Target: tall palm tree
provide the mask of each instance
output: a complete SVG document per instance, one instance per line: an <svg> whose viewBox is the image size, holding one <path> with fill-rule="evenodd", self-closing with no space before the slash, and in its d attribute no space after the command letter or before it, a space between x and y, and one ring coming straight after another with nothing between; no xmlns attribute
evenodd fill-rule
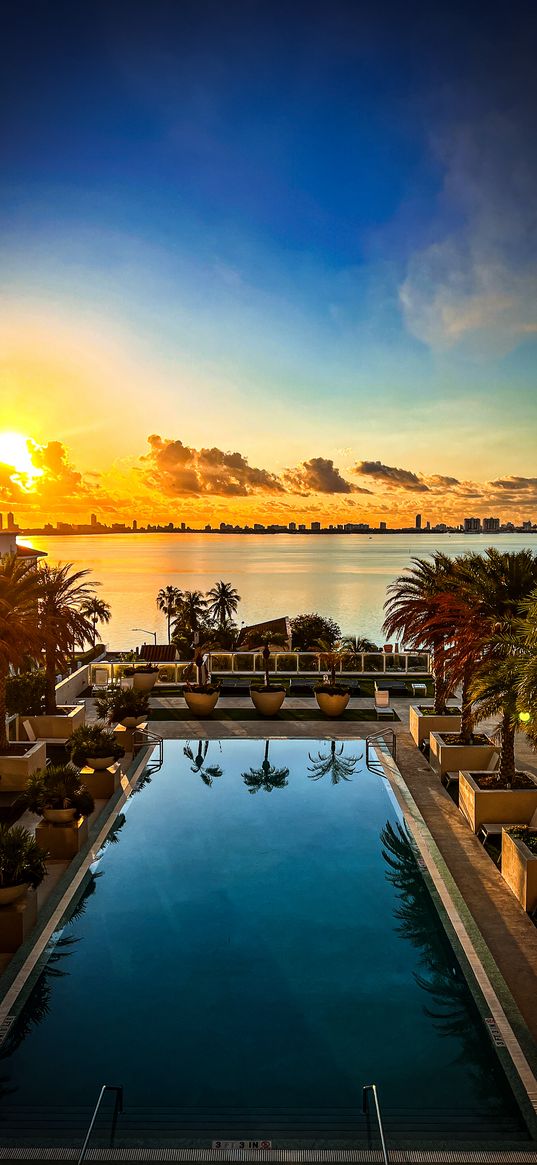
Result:
<svg viewBox="0 0 537 1165"><path fill-rule="evenodd" d="M270 741L266 739L264 758L259 768L250 770L242 774L242 778L250 794L254 794L261 789L269 793L276 788L280 789L286 787L288 783L289 771L288 767L277 768L270 763L269 756L269 749Z"/></svg>
<svg viewBox="0 0 537 1165"><path fill-rule="evenodd" d="M519 698L519 720L535 746L537 746L537 587L522 606L524 620L521 626L521 635L523 647L523 651L519 666L519 678L518 682Z"/></svg>
<svg viewBox="0 0 537 1165"><path fill-rule="evenodd" d="M91 641L94 648L96 644L97 630L97 623L108 624L111 618L111 607L107 602L95 595L80 605L82 613L89 617L93 626Z"/></svg>
<svg viewBox="0 0 537 1165"><path fill-rule="evenodd" d="M229 583L220 580L207 592L207 611L211 619L222 629L229 622L236 613L241 598L236 589Z"/></svg>
<svg viewBox="0 0 537 1165"><path fill-rule="evenodd" d="M308 754L311 764L307 771L311 780L318 780L330 774L332 784L336 786L341 780L350 781L352 774L356 771L356 767L360 758L353 756L344 756L344 746L343 741L338 747L334 739L330 744L330 750L328 754L319 752L316 757Z"/></svg>
<svg viewBox="0 0 537 1165"><path fill-rule="evenodd" d="M206 614L207 605L205 597L201 591L185 591L182 592L176 608L176 617L174 621L174 626L180 631L184 631L185 627L193 634L199 632Z"/></svg>
<svg viewBox="0 0 537 1165"><path fill-rule="evenodd" d="M414 650L426 650L432 654L435 687L434 698L434 710L437 715L444 714L449 687L446 675L446 631L435 626L434 616L438 614L438 598L450 585L454 573L453 560L441 552L435 552L430 559L413 558L411 567L389 585L385 607L386 615L382 630L388 638L395 637L401 639Z"/></svg>
<svg viewBox="0 0 537 1165"><path fill-rule="evenodd" d="M365 653L375 653L379 651L379 646L365 636L345 636L341 642L341 647L347 657L352 660L357 657Z"/></svg>
<svg viewBox="0 0 537 1165"><path fill-rule="evenodd" d="M6 686L10 668L21 666L29 655L40 650L37 627L37 607L38 579L37 572L24 560L17 559L15 555L0 558L0 751L8 747L6 720Z"/></svg>
<svg viewBox="0 0 537 1165"><path fill-rule="evenodd" d="M75 645L83 646L93 633L92 619L84 612L84 606L93 596L93 586L83 581L90 571L73 571L73 563L58 566L42 565L38 572L38 626L40 639L45 658L45 714L55 714L57 710L55 688L57 671L63 669Z"/></svg>
<svg viewBox="0 0 537 1165"><path fill-rule="evenodd" d="M156 600L156 604L158 608L165 616L167 620L167 625L168 643L171 643L171 620L176 613L183 594L180 589L171 585L167 585L159 590Z"/></svg>
<svg viewBox="0 0 537 1165"><path fill-rule="evenodd" d="M336 686L336 670L343 659L343 655L340 644L338 643L331 647L329 642L319 638L315 646L319 649L320 663L322 668L328 669L330 676L330 684L332 687Z"/></svg>

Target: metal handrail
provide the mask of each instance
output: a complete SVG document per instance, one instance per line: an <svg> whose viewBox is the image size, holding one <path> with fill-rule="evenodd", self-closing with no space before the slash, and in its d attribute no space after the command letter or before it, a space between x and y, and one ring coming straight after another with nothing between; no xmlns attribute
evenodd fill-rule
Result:
<svg viewBox="0 0 537 1165"><path fill-rule="evenodd" d="M372 1092L373 1096L374 1102L381 1140L382 1154L384 1165L389 1165L389 1160L387 1151L383 1124L381 1114L376 1084L363 1085L363 1113L368 1115L369 1107L369 1092Z"/></svg>
<svg viewBox="0 0 537 1165"><path fill-rule="evenodd" d="M104 1096L107 1091L114 1091L116 1095L114 1110L114 1120L118 1113L123 1113L123 1086L104 1084L101 1088L99 1095L82 1148L82 1149L76 1165L80 1165L85 1160L91 1136L102 1101Z"/></svg>
<svg viewBox="0 0 537 1165"><path fill-rule="evenodd" d="M369 752L374 743L380 741L386 742L386 736L391 737L391 741L387 745L389 751L394 760L396 760L397 746L397 734L392 728L387 728L370 734L365 738L366 750L366 765L369 761Z"/></svg>
<svg viewBox="0 0 537 1165"><path fill-rule="evenodd" d="M145 728L136 728L133 732L133 751L139 750L144 744L151 745L158 748L159 758L159 764L162 765L163 761L163 737L149 729Z"/></svg>

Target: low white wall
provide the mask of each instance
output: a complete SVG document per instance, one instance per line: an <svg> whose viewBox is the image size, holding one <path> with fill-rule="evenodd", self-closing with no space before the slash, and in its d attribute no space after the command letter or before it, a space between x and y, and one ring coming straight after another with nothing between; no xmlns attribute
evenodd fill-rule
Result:
<svg viewBox="0 0 537 1165"><path fill-rule="evenodd" d="M72 703L89 686L90 680L90 663L80 668L75 672L65 678L56 685L56 703L61 706Z"/></svg>

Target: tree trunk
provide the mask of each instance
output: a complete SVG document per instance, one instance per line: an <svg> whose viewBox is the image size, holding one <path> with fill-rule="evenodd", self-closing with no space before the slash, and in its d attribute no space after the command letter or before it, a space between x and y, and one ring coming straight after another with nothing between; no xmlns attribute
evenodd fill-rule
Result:
<svg viewBox="0 0 537 1165"><path fill-rule="evenodd" d="M463 675L461 701L461 724L460 737L463 744L471 744L473 735L473 725L474 721L473 714L472 703L469 696L469 688L471 676L470 669L465 669Z"/></svg>
<svg viewBox="0 0 537 1165"><path fill-rule="evenodd" d="M501 724L500 749L499 772L500 777L504 780L508 787L512 787L515 777L516 770L515 763L515 729L512 717L509 710L505 708Z"/></svg>
<svg viewBox="0 0 537 1165"><path fill-rule="evenodd" d="M93 622L93 648L95 648L96 644L97 623L97 619L94 615Z"/></svg>
<svg viewBox="0 0 537 1165"><path fill-rule="evenodd" d="M0 663L0 751L4 751L8 747L7 728L6 719L7 715L6 704L6 687L8 671L3 659Z"/></svg>
<svg viewBox="0 0 537 1165"><path fill-rule="evenodd" d="M45 711L47 715L53 715L57 713L56 694L56 660L55 653L51 650L47 650L45 657Z"/></svg>
<svg viewBox="0 0 537 1165"><path fill-rule="evenodd" d="M263 650L263 656L265 672L265 686L267 689L270 685L269 665L270 657L270 650L268 646L265 646Z"/></svg>
<svg viewBox="0 0 537 1165"><path fill-rule="evenodd" d="M446 700L445 657L444 648L443 644L439 645L435 645L433 649L434 700L434 709L435 715L441 715L445 714Z"/></svg>
<svg viewBox="0 0 537 1165"><path fill-rule="evenodd" d="M172 643L171 642L171 613L168 609L167 618L168 641L168 644Z"/></svg>

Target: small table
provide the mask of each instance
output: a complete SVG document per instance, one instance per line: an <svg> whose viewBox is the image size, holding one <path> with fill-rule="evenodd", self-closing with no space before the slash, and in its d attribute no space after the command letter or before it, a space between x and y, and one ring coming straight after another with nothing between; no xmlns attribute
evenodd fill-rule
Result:
<svg viewBox="0 0 537 1165"><path fill-rule="evenodd" d="M427 696L427 685L424 683L411 683L412 691L414 696Z"/></svg>

